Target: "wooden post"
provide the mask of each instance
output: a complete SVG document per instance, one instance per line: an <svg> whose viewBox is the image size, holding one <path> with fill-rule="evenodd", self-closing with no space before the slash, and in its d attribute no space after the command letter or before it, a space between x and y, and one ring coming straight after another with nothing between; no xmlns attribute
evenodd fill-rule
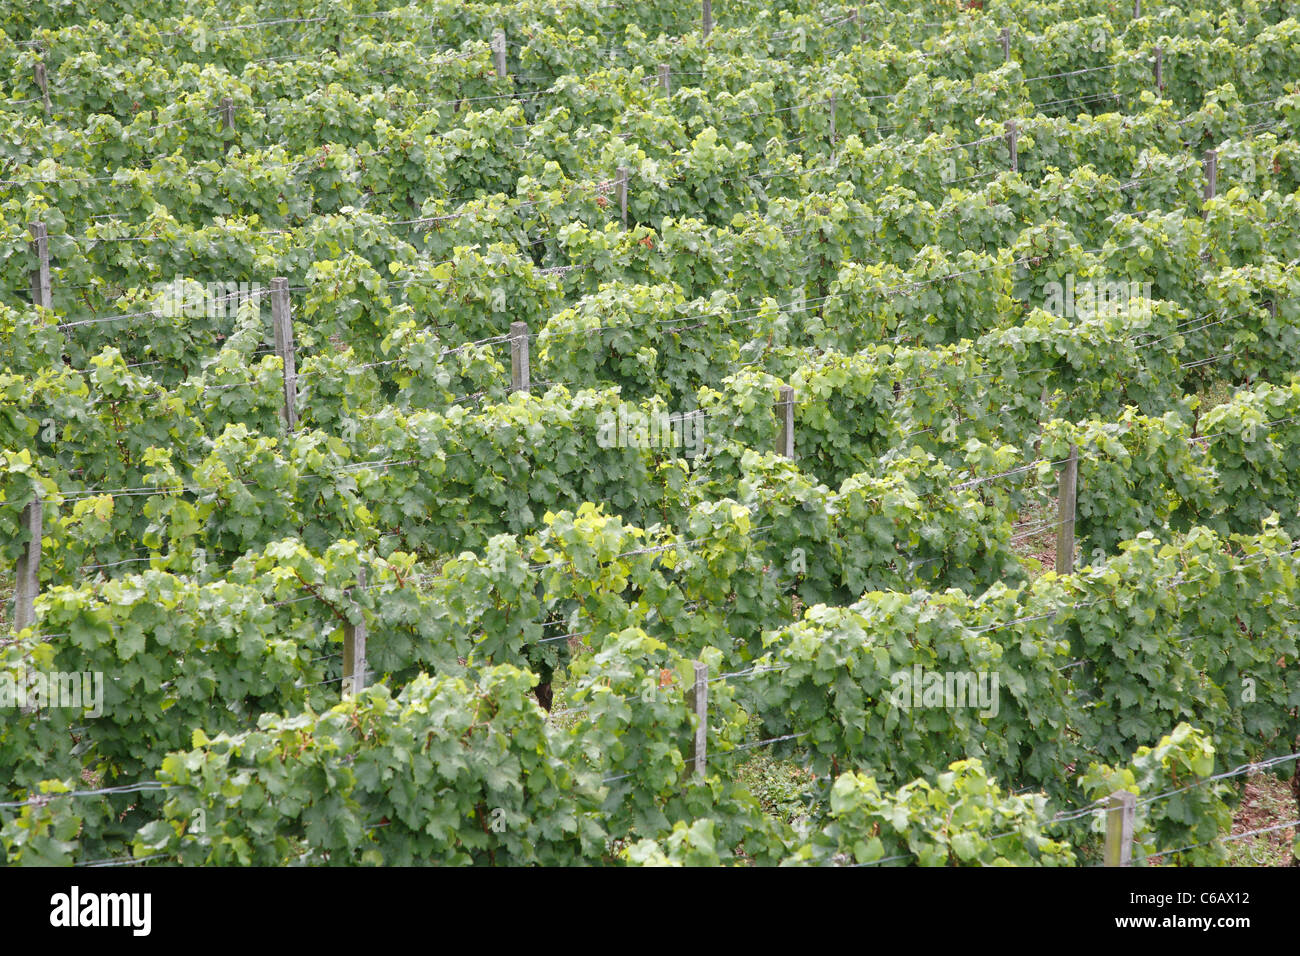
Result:
<svg viewBox="0 0 1300 956"><path fill-rule="evenodd" d="M296 400L296 360L293 329L287 277L275 277L271 281L272 314L275 350L283 361L284 400L283 413L288 433L296 430L297 421Z"/></svg>
<svg viewBox="0 0 1300 956"><path fill-rule="evenodd" d="M1060 472L1058 487L1058 529L1055 570L1059 574L1068 574L1074 570L1075 526L1077 504L1078 446L1071 444L1069 455Z"/></svg>
<svg viewBox="0 0 1300 956"><path fill-rule="evenodd" d="M509 337L511 353L511 390L528 392L530 388L530 353L528 325L523 322L515 322L511 324Z"/></svg>
<svg viewBox="0 0 1300 956"><path fill-rule="evenodd" d="M624 229L627 229L628 217L627 213L628 183L629 169L623 165L617 168L617 177L616 184L622 224Z"/></svg>
<svg viewBox="0 0 1300 956"><path fill-rule="evenodd" d="M1157 46L1154 51L1155 58L1154 60L1153 71L1156 89L1158 93L1163 90L1163 51L1161 47Z"/></svg>
<svg viewBox="0 0 1300 956"><path fill-rule="evenodd" d="M1009 169L1013 172L1018 172L1018 127L1014 120L1009 120L1006 124L1006 135L1009 154Z"/></svg>
<svg viewBox="0 0 1300 956"><path fill-rule="evenodd" d="M1106 831L1104 850L1104 865L1108 867L1120 866L1125 867L1130 866L1135 825L1136 805L1136 796L1127 790L1116 792L1110 796L1107 806Z"/></svg>
<svg viewBox="0 0 1300 956"><path fill-rule="evenodd" d="M1004 55L1004 62L1010 62L1011 56L1011 31L1009 27L1004 27L1001 33L1001 43Z"/></svg>
<svg viewBox="0 0 1300 956"><path fill-rule="evenodd" d="M706 774L708 715L708 666L701 662L694 662L693 709L698 719L694 734L693 744L691 748L691 773L696 777L702 779Z"/></svg>
<svg viewBox="0 0 1300 956"><path fill-rule="evenodd" d="M223 127L226 130L233 132L235 127L234 118L234 107L232 98L226 97L221 100L221 108ZM233 137L225 143L224 149L227 153L233 144Z"/></svg>
<svg viewBox="0 0 1300 956"><path fill-rule="evenodd" d="M777 453L789 459L794 459L794 389L790 386L781 386L779 396L776 406L779 424L777 447Z"/></svg>
<svg viewBox="0 0 1300 956"><path fill-rule="evenodd" d="M1138 19L1142 17L1141 8L1141 0L1134 0L1133 13L1133 19Z"/></svg>
<svg viewBox="0 0 1300 956"><path fill-rule="evenodd" d="M24 507L21 526L29 532L30 537L17 561L13 627L16 632L35 626L36 620L34 604L39 593L39 568L43 530L42 519L42 501L39 489L35 489L35 498Z"/></svg>
<svg viewBox="0 0 1300 956"><path fill-rule="evenodd" d="M49 309L52 308L52 289L47 227L44 222L29 223L29 230L33 238L31 245L36 261L36 266L30 272L30 279L33 304Z"/></svg>
<svg viewBox="0 0 1300 956"><path fill-rule="evenodd" d="M363 611L358 607L359 622L355 624L346 624L344 630L344 645L342 695L346 697L353 696L365 688L367 677L367 666L366 651L367 631ZM364 568L358 572L358 586L364 589L366 577Z"/></svg>
<svg viewBox="0 0 1300 956"><path fill-rule="evenodd" d="M830 143L833 147L837 140L836 117L837 96L833 95L829 99L829 135Z"/></svg>
<svg viewBox="0 0 1300 956"><path fill-rule="evenodd" d="M703 39L707 40L711 33L713 28L713 20L711 0L702 0L702 29Z"/></svg>
<svg viewBox="0 0 1300 956"><path fill-rule="evenodd" d="M671 95L670 84L670 64L662 63L658 65L658 77L659 85L665 96Z"/></svg>
<svg viewBox="0 0 1300 956"><path fill-rule="evenodd" d="M44 110L48 115L52 110L52 105L48 89L48 75L46 65L42 62L37 62L34 66L34 79L37 86L41 92Z"/></svg>
<svg viewBox="0 0 1300 956"><path fill-rule="evenodd" d="M1204 170L1205 180L1203 190L1203 197L1205 201L1215 198L1217 191L1217 151L1212 149L1206 151L1204 157Z"/></svg>
<svg viewBox="0 0 1300 956"><path fill-rule="evenodd" d="M496 74L498 78L505 79L507 75L506 50L506 38L504 30L496 30L493 34L491 45L494 55Z"/></svg>

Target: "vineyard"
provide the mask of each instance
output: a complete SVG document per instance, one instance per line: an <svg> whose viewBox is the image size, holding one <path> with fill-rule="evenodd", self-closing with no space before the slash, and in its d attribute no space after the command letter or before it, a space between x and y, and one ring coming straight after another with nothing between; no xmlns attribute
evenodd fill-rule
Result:
<svg viewBox="0 0 1300 956"><path fill-rule="evenodd" d="M1249 839L1287 865L1300 851L1300 9L1289 3L1125 0L814 0L414 2L59 0L5 6L0 63L0 850L8 865L407 865L1168 866L1237 864ZM1248 778L1287 797L1265 826L1235 827Z"/></svg>

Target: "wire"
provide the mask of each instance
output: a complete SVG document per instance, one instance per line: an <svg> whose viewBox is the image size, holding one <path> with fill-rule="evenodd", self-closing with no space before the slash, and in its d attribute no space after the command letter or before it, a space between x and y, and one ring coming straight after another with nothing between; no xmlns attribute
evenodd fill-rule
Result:
<svg viewBox="0 0 1300 956"><path fill-rule="evenodd" d="M1174 854L1180 854L1190 850L1207 846L1220 842L1231 842L1259 835L1300 826L1300 820L1294 820L1285 823L1236 834L1218 836L1211 840L1187 846L1174 850L1167 850L1146 855L1143 859L1148 860Z"/></svg>
<svg viewBox="0 0 1300 956"><path fill-rule="evenodd" d="M31 806L40 806L53 799L62 798L76 798L148 792L160 790L164 787L160 781L143 781L136 783L115 787L100 788L91 790L70 790L65 792L33 794L26 800L11 802L0 802L0 808L15 809Z"/></svg>

